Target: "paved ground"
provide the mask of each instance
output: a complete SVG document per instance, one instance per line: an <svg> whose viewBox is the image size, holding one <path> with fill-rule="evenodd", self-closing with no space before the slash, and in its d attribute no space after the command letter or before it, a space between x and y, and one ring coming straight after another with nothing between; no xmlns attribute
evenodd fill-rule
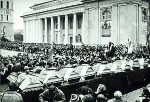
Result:
<svg viewBox="0 0 150 102"><path fill-rule="evenodd" d="M123 99L127 101L128 102L135 102L139 97L142 93L142 88L139 89L134 91L127 94L123 95Z"/></svg>

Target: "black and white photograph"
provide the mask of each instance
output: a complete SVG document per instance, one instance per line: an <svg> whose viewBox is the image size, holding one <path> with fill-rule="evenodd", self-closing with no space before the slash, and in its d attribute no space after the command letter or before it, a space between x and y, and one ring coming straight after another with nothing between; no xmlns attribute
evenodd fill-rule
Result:
<svg viewBox="0 0 150 102"><path fill-rule="evenodd" d="M150 0L0 0L0 102L150 102Z"/></svg>

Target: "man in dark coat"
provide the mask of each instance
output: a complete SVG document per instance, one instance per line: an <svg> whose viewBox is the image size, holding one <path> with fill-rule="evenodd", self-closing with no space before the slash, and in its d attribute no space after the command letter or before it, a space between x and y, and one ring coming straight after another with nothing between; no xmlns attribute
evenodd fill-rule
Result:
<svg viewBox="0 0 150 102"><path fill-rule="evenodd" d="M52 85L50 86L49 87L49 88L39 95L39 101L42 102L46 101L51 102L65 102L66 101L64 93L59 89L53 85Z"/></svg>

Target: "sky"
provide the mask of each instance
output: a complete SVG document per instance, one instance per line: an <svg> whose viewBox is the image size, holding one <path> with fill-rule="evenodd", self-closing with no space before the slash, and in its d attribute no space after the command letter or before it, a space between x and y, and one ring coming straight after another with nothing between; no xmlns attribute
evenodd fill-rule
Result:
<svg viewBox="0 0 150 102"><path fill-rule="evenodd" d="M13 7L14 5L14 17L13 15L14 23L14 28L15 32L17 30L24 30L24 25L23 20L20 16L25 12L31 11L32 10L28 7L30 7L35 3L40 2L38 1L43 1L41 0L13 0L14 4Z"/></svg>

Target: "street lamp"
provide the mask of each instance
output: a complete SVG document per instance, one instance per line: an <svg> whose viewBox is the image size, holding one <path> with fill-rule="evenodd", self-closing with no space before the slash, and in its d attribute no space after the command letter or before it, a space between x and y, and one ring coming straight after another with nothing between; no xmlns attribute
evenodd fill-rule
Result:
<svg viewBox="0 0 150 102"><path fill-rule="evenodd" d="M4 26L3 29L3 34L1 40L2 41L6 42L4 41L6 41L5 34L5 30L6 26Z"/></svg>
<svg viewBox="0 0 150 102"><path fill-rule="evenodd" d="M6 26L4 26L3 29L3 37L5 37L5 30Z"/></svg>

